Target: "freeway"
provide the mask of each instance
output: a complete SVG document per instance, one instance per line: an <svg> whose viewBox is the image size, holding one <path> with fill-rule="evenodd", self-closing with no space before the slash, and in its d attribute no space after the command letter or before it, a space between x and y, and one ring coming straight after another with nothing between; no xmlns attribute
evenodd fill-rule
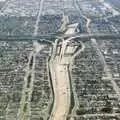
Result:
<svg viewBox="0 0 120 120"><path fill-rule="evenodd" d="M85 46L84 45L81 41L81 47L78 51L73 54L69 54L70 55L65 56L67 47L68 47L68 44L72 39L69 38L65 40L63 39L61 44L61 48L59 52L59 55L56 55L57 50L57 46L59 42L57 38L53 47L54 47L53 53L50 62L50 70L52 77L52 82L55 96L54 99L54 103L52 113L49 120L66 120L69 112L71 99L70 88L70 77L68 71L70 70L71 72L72 67L71 67L75 57L83 51L84 51ZM71 50L69 48L69 53L70 53ZM69 68L67 67L70 66Z"/></svg>
<svg viewBox="0 0 120 120"><path fill-rule="evenodd" d="M69 117L74 117L79 118L83 117L83 118L96 117L112 117L119 116L120 114L118 113L101 113L103 114L99 113L95 113L97 114L92 114L78 115L69 115ZM99 120L100 120L100 119L99 118ZM115 120L116 120L116 119L115 118Z"/></svg>
<svg viewBox="0 0 120 120"><path fill-rule="evenodd" d="M99 33L93 34L86 34L88 33L82 34L77 33L73 34L68 34L63 36L61 35L52 34L44 35L29 36L0 36L0 41L31 41L36 40L34 41L39 40L45 42L49 42L52 40L50 39L55 40L57 38L65 39L68 38L74 38L72 37L76 38L80 38L82 40L91 40L89 39L94 38L98 40L101 39L120 39L120 34L113 33L112 35L112 33L110 34Z"/></svg>
<svg viewBox="0 0 120 120"><path fill-rule="evenodd" d="M56 40L54 46L53 45L54 49L51 59L50 64L50 69L52 77L52 82L54 90L55 95L54 99L54 103L52 113L50 117L50 120L66 120L69 109L70 101L70 96L69 81L69 77L68 72L67 65L64 64L66 64L64 60L63 62L62 59L64 59L64 51L66 47L67 44L63 45L65 43L64 39L62 43L61 54L59 56L55 56L56 52L57 52L57 48L58 40Z"/></svg>
<svg viewBox="0 0 120 120"><path fill-rule="evenodd" d="M120 34L98 34L100 33L96 34L80 34L76 33L78 34L68 35L69 37L64 36L66 37L64 38L74 39L78 38L82 41L85 41L83 40L87 41L91 39L91 38L95 38L96 40L107 39L109 40L114 39L120 39Z"/></svg>

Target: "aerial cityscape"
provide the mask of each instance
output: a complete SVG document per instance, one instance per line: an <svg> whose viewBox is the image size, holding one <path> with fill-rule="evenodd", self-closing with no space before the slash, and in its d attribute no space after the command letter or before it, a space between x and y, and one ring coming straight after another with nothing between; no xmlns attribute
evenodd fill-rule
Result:
<svg viewBox="0 0 120 120"><path fill-rule="evenodd" d="M0 120L120 120L120 0L0 0Z"/></svg>

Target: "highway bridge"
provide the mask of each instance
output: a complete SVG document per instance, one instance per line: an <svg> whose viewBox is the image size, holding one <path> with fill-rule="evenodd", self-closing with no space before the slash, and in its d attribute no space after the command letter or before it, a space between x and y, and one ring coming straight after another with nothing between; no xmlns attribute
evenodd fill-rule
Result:
<svg viewBox="0 0 120 120"><path fill-rule="evenodd" d="M116 39L120 39L120 34L80 34L76 33L76 34L63 35L59 35L59 36L55 34L42 35L32 36L0 36L0 41L31 41L35 40L46 41L46 42L49 41L53 41L58 38L59 39L67 39L72 38L70 39L74 38L73 39L75 38L79 38L81 40L91 40L89 39L94 38L98 40L103 39L109 39L107 40Z"/></svg>

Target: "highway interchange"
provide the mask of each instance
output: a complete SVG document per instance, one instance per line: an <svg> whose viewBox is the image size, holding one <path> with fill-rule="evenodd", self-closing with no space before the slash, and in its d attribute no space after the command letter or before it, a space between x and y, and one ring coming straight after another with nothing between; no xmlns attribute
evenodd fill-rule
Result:
<svg viewBox="0 0 120 120"><path fill-rule="evenodd" d="M117 33L110 34L108 33L104 33L106 34L101 33L95 34L91 33L90 27L91 19L86 17L86 16L81 13L81 10L77 4L78 0L74 0L75 6L76 8L79 12L80 16L84 18L86 21L86 25L87 33L78 33L74 32L73 34L64 34L66 33L61 34L57 33L48 35L39 35L38 32L39 23L41 19L42 11L44 7L44 4L45 0L40 0L39 10L38 13L36 21L34 27L34 32L32 36L0 36L0 41L17 41L15 40L22 41L32 41L33 43L34 48L32 52L30 53L28 62L26 70L26 74L24 78L25 85L24 83L22 94L22 98L20 103L21 105L18 114L18 119L16 120L30 120L29 118L31 109L30 105L30 101L32 94L34 78L35 66L35 58L36 56L44 47L40 45L38 41L43 41L48 42L52 45L53 49L49 64L50 73L52 78L52 83L54 95L54 103L53 103L51 115L49 116L49 120L65 120L67 119L70 107L71 99L70 80L69 71L71 71L71 66L73 62L75 57L84 51L85 48L84 43L86 41L91 41L94 45L98 54L101 59L101 60L105 67L105 71L107 71L110 76L110 74L103 56L101 52L98 48L97 42L95 41L102 39L109 39L107 40L114 39L120 39L120 35ZM72 54L70 49L70 54L66 56L68 57L65 56L67 47L70 46L67 44L71 42L72 41L79 41L81 46L78 51L73 54L73 52ZM113 83L114 89L118 95L120 101L119 89L115 82L111 80L112 85ZM31 79L29 85L31 87L27 88L27 86L29 77L31 77ZM23 110L26 104L27 104L27 108L26 112L23 112ZM60 41L61 43L61 47L60 52L58 49L59 43ZM95 116L92 114L86 114L89 116ZM95 115L102 116L102 114L101 114L97 114ZM61 54L57 55L58 50L59 51L59 53ZM26 91L28 91L28 93L26 96ZM111 78L111 76L107 77ZM27 101L26 97L28 97ZM53 41L50 40L53 39ZM68 30L67 28L66 31Z"/></svg>

